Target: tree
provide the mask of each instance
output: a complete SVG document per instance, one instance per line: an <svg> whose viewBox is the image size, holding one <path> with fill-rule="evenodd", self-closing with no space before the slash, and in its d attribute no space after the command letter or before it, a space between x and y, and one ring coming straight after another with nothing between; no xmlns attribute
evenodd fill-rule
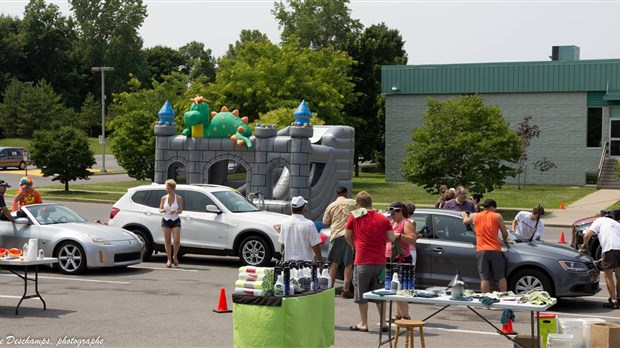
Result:
<svg viewBox="0 0 620 348"><path fill-rule="evenodd" d="M94 153L90 150L87 138L83 131L77 129L70 126L61 126L63 127L47 130L43 130L35 131L31 144L30 150L32 163L40 169L44 177L55 176L52 180L57 180L65 185L65 191L69 191L69 182L79 179L88 179L91 173L88 169L96 164Z"/></svg>
<svg viewBox="0 0 620 348"><path fill-rule="evenodd" d="M80 108L79 118L76 123L79 129L87 129L89 137L93 137L94 134L101 134L100 130L101 124L101 104L94 97L92 93L88 93L88 94L82 105L81 110Z"/></svg>
<svg viewBox="0 0 620 348"><path fill-rule="evenodd" d="M212 109L217 110L224 104L230 109L239 109L242 115L249 117L250 121L257 119L259 115L282 107L295 109L304 98L311 110L328 124L344 124L342 111L344 106L350 99L353 86L348 76L352 61L345 53L329 49L313 50L300 47L298 41L290 40L280 48L276 45L265 39L259 42L251 41L239 42L234 48L234 54L221 57L215 84L211 85L213 96L206 97L212 101Z"/></svg>
<svg viewBox="0 0 620 348"><path fill-rule="evenodd" d="M127 172L130 177L139 180L154 179L155 145L154 126L158 118L157 113L166 100L170 102L176 114L175 122L181 130L183 126L183 112L188 110L191 103L190 98L199 95L207 96L210 90L206 85L206 78L202 77L192 82L190 88L186 86L187 76L174 71L171 75L163 76L163 82L152 81L152 88L143 88L140 82L136 77L132 77L125 88L129 92L123 92L114 96L113 102L109 109L107 126L113 131L110 139L112 150L118 162Z"/></svg>
<svg viewBox="0 0 620 348"><path fill-rule="evenodd" d="M174 71L180 71L184 66L185 61L182 53L169 47L159 45L144 50L146 60L149 66L149 78L162 83L164 75L170 75Z"/></svg>
<svg viewBox="0 0 620 348"><path fill-rule="evenodd" d="M521 187L521 175L523 172L523 186L526 182L527 166L528 156L527 151L532 139L540 137L540 129L538 125L529 123L533 117L532 115L528 115L523 118L523 121L518 124L517 132L523 143L523 151L519 159L517 167L518 177L517 181L519 190ZM549 160L546 157L541 160L539 160L534 163L534 168L541 172L545 172L556 167L555 163Z"/></svg>
<svg viewBox="0 0 620 348"><path fill-rule="evenodd" d="M185 72L189 74L189 79L194 80L201 76L206 77L208 82L214 82L216 74L216 60L212 55L212 49L204 49L204 44L196 41L193 41L179 48L179 51L182 55L184 62Z"/></svg>
<svg viewBox="0 0 620 348"><path fill-rule="evenodd" d="M353 78L355 99L347 104L345 110L349 124L356 128L356 158L363 158L367 160L372 160L380 166L384 167L385 146L377 146L377 144L385 144L385 99L381 94L381 65L407 64L407 55L404 49L404 42L398 30L389 29L384 23L366 28L360 37L348 45L347 52L355 61L351 74ZM356 160L356 176L359 175L359 167Z"/></svg>
<svg viewBox="0 0 620 348"><path fill-rule="evenodd" d="M61 97L64 103L77 109L83 100L82 90L86 80L80 73L79 56L80 52L76 49L78 37L74 21L70 18L62 16L58 6L53 4L47 4L42 0L30 0L26 6L20 32L22 38L23 52L24 56L20 65L20 81L33 81L46 80Z"/></svg>
<svg viewBox="0 0 620 348"><path fill-rule="evenodd" d="M290 125L294 120L294 116L295 108L279 108L261 115L251 127L254 128L256 123L267 124L271 124L276 125L278 129L282 129ZM312 113L312 116L310 120L310 125L323 125L326 123L318 117L316 113Z"/></svg>
<svg viewBox="0 0 620 348"><path fill-rule="evenodd" d="M74 114L71 109L66 108L62 102L61 98L46 81L42 80L35 85L31 82L21 82L13 78L3 94L3 98L4 102L0 104L0 124L7 125L7 127L3 127L2 132L6 137L23 137L30 138L35 130L52 128L61 125L69 124L74 121Z"/></svg>
<svg viewBox="0 0 620 348"><path fill-rule="evenodd" d="M282 30L281 37L282 42L287 42L294 36L298 37L302 47L309 47L313 49L331 48L344 51L348 42L356 37L361 31L363 26L359 20L350 18L349 0L287 0L285 5L284 1L275 2L272 12Z"/></svg>
<svg viewBox="0 0 620 348"><path fill-rule="evenodd" d="M4 91L13 77L20 79L21 64L23 57L23 40L19 33L19 29L21 25L21 19L0 15L0 91ZM2 100L0 97L0 103Z"/></svg>
<svg viewBox="0 0 620 348"><path fill-rule="evenodd" d="M442 183L452 187L464 185L474 192L485 193L501 187L507 177L515 176L517 171L508 165L517 163L523 151L523 144L516 132L512 131L498 106L485 106L481 97L475 95L442 101L431 98L427 100L428 110L424 118L424 125L412 131L412 143L406 145L407 153L400 173L409 181L424 187L427 192L436 192Z"/></svg>
<svg viewBox="0 0 620 348"><path fill-rule="evenodd" d="M80 0L70 0L69 3L75 19L79 33L79 50L82 54L83 60L83 73L90 77L92 82L89 90L93 90L100 84L99 74L94 74L89 70L94 66L111 66L115 68L114 74L106 74L106 89L110 93L120 91L125 85L131 73L141 79L145 79L148 74L146 61L142 49L143 42L139 35L138 31L147 16L147 10L142 0L112 0L102 1Z"/></svg>

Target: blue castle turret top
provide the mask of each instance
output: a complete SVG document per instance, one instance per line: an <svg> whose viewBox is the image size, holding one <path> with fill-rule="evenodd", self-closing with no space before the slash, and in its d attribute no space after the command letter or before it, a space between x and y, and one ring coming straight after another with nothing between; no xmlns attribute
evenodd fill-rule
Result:
<svg viewBox="0 0 620 348"><path fill-rule="evenodd" d="M159 119L161 125L172 124L174 120L175 114L168 100L166 100L166 101L158 113Z"/></svg>
<svg viewBox="0 0 620 348"><path fill-rule="evenodd" d="M302 101L299 105L294 113L294 120L301 125L308 124L309 126L311 115L311 113L304 99Z"/></svg>

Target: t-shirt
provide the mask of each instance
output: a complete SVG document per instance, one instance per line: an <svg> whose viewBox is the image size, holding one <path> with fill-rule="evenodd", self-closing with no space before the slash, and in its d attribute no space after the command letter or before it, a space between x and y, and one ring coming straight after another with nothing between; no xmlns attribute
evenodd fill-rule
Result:
<svg viewBox="0 0 620 348"><path fill-rule="evenodd" d="M306 218L301 214L291 214L293 215L282 223L278 240L284 247L284 260L301 260L310 261L314 260L314 254L312 247L321 243L320 235L314 223L310 220Z"/></svg>
<svg viewBox="0 0 620 348"><path fill-rule="evenodd" d="M337 238L344 236L346 222L350 214L356 207L356 201L352 199L348 199L344 197L340 196L326 208L323 218L323 224L330 227L330 240L332 241Z"/></svg>
<svg viewBox="0 0 620 348"><path fill-rule="evenodd" d="M474 212L476 211L474 206L472 202L468 200L463 201L460 205L456 200L457 199L452 199L448 201L447 201L442 208L450 210L460 211L467 212Z"/></svg>
<svg viewBox="0 0 620 348"><path fill-rule="evenodd" d="M410 247L403 239L399 237L398 241L400 245L404 252L399 257L405 258L411 255L411 251ZM410 220L405 219L397 224L393 223L392 225L394 233L400 233L400 234L404 233L405 223ZM387 241L386 248L385 257L389 259L392 257L392 243Z"/></svg>
<svg viewBox="0 0 620 348"><path fill-rule="evenodd" d="M18 196L21 190L22 195L19 201L19 205L17 204L18 202L14 201L12 207L12 211L16 211L22 206L38 203L42 203L42 198L40 194L37 190L33 189L23 190L20 188L17 194Z"/></svg>
<svg viewBox="0 0 620 348"><path fill-rule="evenodd" d="M5 199L3 194L0 194L0 220L8 221L8 220L4 214L1 209L6 206Z"/></svg>
<svg viewBox="0 0 620 348"><path fill-rule="evenodd" d="M496 251L501 252L501 247L498 236L499 226L498 218L500 217L498 213L486 210L481 212L472 214L472 218L474 222L476 238L476 251Z"/></svg>
<svg viewBox="0 0 620 348"><path fill-rule="evenodd" d="M602 217L595 220L589 228L591 230L597 235L602 249L602 254L610 250L620 250L620 223L610 218Z"/></svg>
<svg viewBox="0 0 620 348"><path fill-rule="evenodd" d="M532 212L522 211L516 215L514 220L518 221L517 222L515 234L516 233L522 240L539 239L541 238L544 232L544 224L542 220L531 220ZM534 238L531 237L534 233Z"/></svg>
<svg viewBox="0 0 620 348"><path fill-rule="evenodd" d="M387 232L393 230L390 221L382 214L372 210L368 210L365 215L355 218L352 213L349 217L346 224L346 230L353 230L353 237L355 248L355 256L354 265L360 265L370 264L373 265L385 265L385 247L387 240Z"/></svg>

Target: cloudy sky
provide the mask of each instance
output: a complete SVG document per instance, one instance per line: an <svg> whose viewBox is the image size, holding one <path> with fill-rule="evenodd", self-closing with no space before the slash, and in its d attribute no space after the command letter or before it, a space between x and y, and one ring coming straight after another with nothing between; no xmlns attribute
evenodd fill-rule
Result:
<svg viewBox="0 0 620 348"><path fill-rule="evenodd" d="M360 20L365 27L383 22L390 28L399 30L406 43L405 48L409 56L409 64L433 64L520 61L546 61L551 54L551 47L555 45L579 45L581 59L599 59L620 58L620 42L616 36L620 31L620 21L616 18L620 12L620 0L594 1L528 1L524 0L502 1L480 1L350 0L351 16ZM260 30L274 42L279 42L279 30L271 11L274 2L270 0L198 0L190 1L178 0L145 0L148 10L148 17L140 31L146 47L161 45L177 48L193 40L204 42L216 57L223 55L229 45L237 40L242 29ZM22 17L27 0L0 0L0 14ZM57 4L65 14L69 14L67 1L48 1Z"/></svg>

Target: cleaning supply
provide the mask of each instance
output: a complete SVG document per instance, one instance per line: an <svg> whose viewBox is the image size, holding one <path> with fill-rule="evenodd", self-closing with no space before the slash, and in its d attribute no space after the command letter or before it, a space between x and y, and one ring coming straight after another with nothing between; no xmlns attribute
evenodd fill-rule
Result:
<svg viewBox="0 0 620 348"><path fill-rule="evenodd" d="M323 290L331 288L331 278L329 275L328 268L327 270L327 265L325 265L322 271L321 275L319 279L319 283L320 289L324 289Z"/></svg>
<svg viewBox="0 0 620 348"><path fill-rule="evenodd" d="M274 286L274 295L276 296L280 296L280 297L284 296L284 286L283 275L281 274L279 274L277 278L277 280Z"/></svg>
<svg viewBox="0 0 620 348"><path fill-rule="evenodd" d="M398 272L394 272L392 277L391 286L391 290L396 291L402 290L401 289L401 284L399 279Z"/></svg>

